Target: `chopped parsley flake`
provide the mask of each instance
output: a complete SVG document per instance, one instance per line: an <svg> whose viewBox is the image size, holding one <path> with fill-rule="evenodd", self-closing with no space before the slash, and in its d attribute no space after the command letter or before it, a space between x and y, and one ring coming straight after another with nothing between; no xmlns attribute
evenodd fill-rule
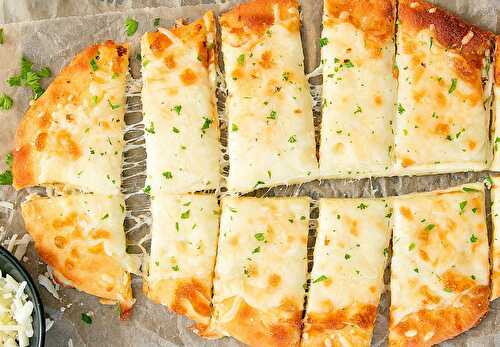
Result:
<svg viewBox="0 0 500 347"><path fill-rule="evenodd" d="M259 253L261 249L260 247L261 246L257 247L252 251L252 255L253 254Z"/></svg>
<svg viewBox="0 0 500 347"><path fill-rule="evenodd" d="M160 24L160 18L158 17L154 19L153 24L154 27L158 27Z"/></svg>
<svg viewBox="0 0 500 347"><path fill-rule="evenodd" d="M125 20L125 30L127 34L129 37L135 34L138 28L138 22L130 17Z"/></svg>
<svg viewBox="0 0 500 347"><path fill-rule="evenodd" d="M4 29L2 28L0 28L0 44L4 44L5 40L4 35Z"/></svg>
<svg viewBox="0 0 500 347"><path fill-rule="evenodd" d="M0 109L3 110L7 110L11 109L13 105L13 101L11 97L4 93L0 93Z"/></svg>
<svg viewBox="0 0 500 347"><path fill-rule="evenodd" d="M153 122L151 122L149 127L144 129L146 130L145 131L151 134L155 134L155 127Z"/></svg>
<svg viewBox="0 0 500 347"><path fill-rule="evenodd" d="M428 224L425 228L426 231L430 231L436 226L433 224Z"/></svg>
<svg viewBox="0 0 500 347"><path fill-rule="evenodd" d="M453 93L456 89L457 85L457 79L453 78L451 81L451 84L448 91L449 94Z"/></svg>
<svg viewBox="0 0 500 347"><path fill-rule="evenodd" d="M414 249L415 249L416 246L415 243L412 242L409 246L408 248L410 251Z"/></svg>
<svg viewBox="0 0 500 347"><path fill-rule="evenodd" d="M346 253L344 257L347 261L348 260L351 258L351 255Z"/></svg>
<svg viewBox="0 0 500 347"><path fill-rule="evenodd" d="M107 213L100 219L103 220L104 220L108 218L109 216L109 214Z"/></svg>
<svg viewBox="0 0 500 347"><path fill-rule="evenodd" d="M467 187L463 187L463 191L466 192L477 192L480 191L474 188Z"/></svg>
<svg viewBox="0 0 500 347"><path fill-rule="evenodd" d="M179 224L177 221L175 224L175 228L178 233L179 231Z"/></svg>
<svg viewBox="0 0 500 347"><path fill-rule="evenodd" d="M460 202L459 206L460 210L460 214L464 213L464 210L467 204L467 201L463 201L461 202Z"/></svg>
<svg viewBox="0 0 500 347"><path fill-rule="evenodd" d="M354 67L354 66L350 59L345 59L343 63L343 67L344 66L348 68L350 68Z"/></svg>
<svg viewBox="0 0 500 347"><path fill-rule="evenodd" d="M267 118L267 119L271 119L275 120L277 117L277 112L273 110L272 110Z"/></svg>
<svg viewBox="0 0 500 347"><path fill-rule="evenodd" d="M167 179L172 179L173 177L172 173L170 171L166 171L161 174Z"/></svg>
<svg viewBox="0 0 500 347"><path fill-rule="evenodd" d="M188 210L182 213L181 214L181 219L186 219L190 218L190 210Z"/></svg>
<svg viewBox="0 0 500 347"><path fill-rule="evenodd" d="M354 114L357 114L362 112L362 110L360 106L358 104L354 112Z"/></svg>
<svg viewBox="0 0 500 347"><path fill-rule="evenodd" d="M92 58L89 63L93 71L97 71L98 70L98 66L96 60L93 58Z"/></svg>
<svg viewBox="0 0 500 347"><path fill-rule="evenodd" d="M173 271L179 272L178 271L180 270L178 265L173 266L171 267Z"/></svg>
<svg viewBox="0 0 500 347"><path fill-rule="evenodd" d="M12 153L8 153L5 159L5 162L8 167L8 169L0 174L0 185L11 185L13 181L12 169L12 165L13 159Z"/></svg>
<svg viewBox="0 0 500 347"><path fill-rule="evenodd" d="M151 187L152 186L148 185L143 189L144 193L145 193L149 195L150 195L151 191Z"/></svg>
<svg viewBox="0 0 500 347"><path fill-rule="evenodd" d="M178 128L174 127L173 126L172 131L175 133L179 133L180 131Z"/></svg>
<svg viewBox="0 0 500 347"><path fill-rule="evenodd" d="M324 275L322 275L320 276L314 280L313 279L313 283L318 283L324 281L328 279L328 277Z"/></svg>
<svg viewBox="0 0 500 347"><path fill-rule="evenodd" d="M85 323L89 325L93 324L92 323L92 317L86 313L82 313L81 316L81 320Z"/></svg>
<svg viewBox="0 0 500 347"><path fill-rule="evenodd" d="M108 98L108 103L111 109L114 110L120 108L120 104L113 104Z"/></svg>
<svg viewBox="0 0 500 347"><path fill-rule="evenodd" d="M283 72L282 77L284 81L289 81L290 73L291 72Z"/></svg>
<svg viewBox="0 0 500 347"><path fill-rule="evenodd" d="M398 112L399 114L403 114L405 112L405 108L403 107L401 103L399 103L398 106Z"/></svg>
<svg viewBox="0 0 500 347"><path fill-rule="evenodd" d="M265 182L258 180L260 181L257 181L254 187L255 188L259 186L260 185L264 185L265 183Z"/></svg>
<svg viewBox="0 0 500 347"><path fill-rule="evenodd" d="M363 203L361 203L356 207L362 210L366 209L366 208L369 206Z"/></svg>
<svg viewBox="0 0 500 347"><path fill-rule="evenodd" d="M319 44L320 42L320 47L322 47L326 46L329 42L328 38L324 37L322 37L321 39L320 37Z"/></svg>
<svg viewBox="0 0 500 347"><path fill-rule="evenodd" d="M477 236L473 233L470 238L470 242L473 243L477 242L478 240Z"/></svg>
<svg viewBox="0 0 500 347"><path fill-rule="evenodd" d="M182 108L182 106L181 105L177 105L173 107L172 110L176 112L179 116L180 115Z"/></svg>
<svg viewBox="0 0 500 347"><path fill-rule="evenodd" d="M265 241L265 237L264 233L256 233L254 236L257 241Z"/></svg>
<svg viewBox="0 0 500 347"><path fill-rule="evenodd" d="M237 61L238 64L240 65L244 65L245 61L245 56L244 54L240 54L242 55L238 56Z"/></svg>
<svg viewBox="0 0 500 347"><path fill-rule="evenodd" d="M238 124L232 123L232 125L231 129L234 133L234 131L238 131L239 129L237 125Z"/></svg>
<svg viewBox="0 0 500 347"><path fill-rule="evenodd" d="M292 135L288 140L289 143L295 143L297 142L296 135Z"/></svg>
<svg viewBox="0 0 500 347"><path fill-rule="evenodd" d="M205 130L209 128L213 121L210 119L206 117L202 117L204 118L204 122L201 128L202 132L205 133Z"/></svg>

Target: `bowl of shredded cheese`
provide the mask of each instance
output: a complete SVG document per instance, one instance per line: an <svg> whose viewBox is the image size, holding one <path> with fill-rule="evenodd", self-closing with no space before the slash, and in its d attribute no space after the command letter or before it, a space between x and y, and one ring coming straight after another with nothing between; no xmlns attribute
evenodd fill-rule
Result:
<svg viewBox="0 0 500 347"><path fill-rule="evenodd" d="M17 259L4 248L0 246L0 346L9 347L40 347L44 346L45 334L45 321L43 307L37 290L30 276Z"/></svg>

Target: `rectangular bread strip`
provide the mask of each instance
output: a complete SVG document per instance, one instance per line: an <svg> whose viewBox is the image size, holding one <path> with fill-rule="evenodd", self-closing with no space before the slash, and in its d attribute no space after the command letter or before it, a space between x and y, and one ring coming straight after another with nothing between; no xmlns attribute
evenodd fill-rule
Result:
<svg viewBox="0 0 500 347"><path fill-rule="evenodd" d="M318 233L314 253L314 260L308 297L302 346L370 346L380 296L384 289L383 275L388 255L388 248L390 237L391 205L384 199L321 199L320 204L320 211Z"/></svg>
<svg viewBox="0 0 500 347"><path fill-rule="evenodd" d="M298 4L297 0L255 0L238 6L221 16L222 42L228 96L226 106L228 121L228 147L230 168L227 183L229 191L247 192L255 188L285 184L299 183L311 180L317 175L317 164L312 111L312 100L308 84L304 72L304 57L301 43Z"/></svg>
<svg viewBox="0 0 500 347"><path fill-rule="evenodd" d="M484 189L481 184L468 184L447 190L403 196L394 199L393 244L393 254L391 266L391 296L389 346L430 346L451 338L475 326L487 312L490 292L489 283L489 251L485 212Z"/></svg>
<svg viewBox="0 0 500 347"><path fill-rule="evenodd" d="M125 81L128 70L128 47L111 41L85 48L58 74L42 96L33 102L21 121L16 131L13 168L13 184L16 189L39 185L61 185L67 188L75 188L83 191L107 194L120 194L121 176L125 104Z"/></svg>
<svg viewBox="0 0 500 347"><path fill-rule="evenodd" d="M489 96L488 83L482 84L486 76L487 60L491 52L493 34L468 24L440 8L421 0L399 0L397 44L398 50L396 60L399 72L398 99L398 110L405 111L397 113L395 130L396 154L396 166L395 170L397 174L428 174L444 172L473 171L483 170L489 166L490 155L489 134Z"/></svg>
<svg viewBox="0 0 500 347"><path fill-rule="evenodd" d="M218 122L215 103L215 61L214 56L215 24L212 12L207 12L204 17L190 24L177 26L168 30L161 28L156 32L149 32L144 35L141 42L143 87L142 95L146 136L147 166L147 184L153 194L163 192L178 194L218 188L220 179L219 161L220 157Z"/></svg>
<svg viewBox="0 0 500 347"><path fill-rule="evenodd" d="M494 94L493 111L492 134L493 160L491 165L490 170L495 171L500 171L500 155L499 151L500 141L500 76L500 36L496 36L496 45L495 57L493 62L490 66L491 71L494 75L493 93Z"/></svg>
<svg viewBox="0 0 500 347"><path fill-rule="evenodd" d="M323 32L320 42L323 68L323 110L321 130L320 161L320 174L322 178L388 176L392 165L394 144L392 124L395 117L396 81L397 76L394 72L395 48L395 7L394 0L326 0L324 5Z"/></svg>
<svg viewBox="0 0 500 347"><path fill-rule="evenodd" d="M491 254L492 265L491 284L491 300L494 300L500 297L500 177L492 177L493 183L491 193L491 199L492 203L491 212L493 228L491 247L492 247Z"/></svg>
<svg viewBox="0 0 500 347"><path fill-rule="evenodd" d="M123 316L132 308L135 301L132 296L130 272L138 273L139 259L135 256L126 253L126 240L123 226L125 214L125 203L122 195L76 194L72 195L46 198L36 196L23 203L21 207L26 229L33 238L35 243L35 247L39 255L47 264L53 268L55 277L59 282L100 298L106 302L118 302Z"/></svg>
<svg viewBox="0 0 500 347"><path fill-rule="evenodd" d="M300 341L301 326L307 271L307 251L309 208L309 198L223 198L222 203L222 212L217 261L214 284L214 313L212 325L219 334L233 337L250 346L298 346Z"/></svg>
<svg viewBox="0 0 500 347"><path fill-rule="evenodd" d="M144 291L149 298L155 302L163 304L175 312L186 316L196 322L195 331L199 334L203 334L210 320L211 310L212 284L216 253L220 211L216 195L168 195L164 193L158 193L152 201L152 238L148 274L144 282Z"/></svg>

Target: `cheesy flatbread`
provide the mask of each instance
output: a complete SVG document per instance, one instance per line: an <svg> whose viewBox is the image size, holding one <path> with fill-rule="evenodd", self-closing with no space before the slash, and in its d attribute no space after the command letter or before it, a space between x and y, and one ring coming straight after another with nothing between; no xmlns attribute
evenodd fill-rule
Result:
<svg viewBox="0 0 500 347"><path fill-rule="evenodd" d="M220 334L233 337L251 346L298 346L300 340L301 320L304 301L307 270L307 249L309 210L309 198L223 198L222 203L222 210L217 262L215 274L213 303L214 309L212 324Z"/></svg>
<svg viewBox="0 0 500 347"><path fill-rule="evenodd" d="M148 176L147 181L151 187L153 194L161 192L174 193L185 193L218 188L220 175L219 163L220 153L218 138L218 121L215 104L215 65L214 54L215 26L212 12L208 12L204 17L188 25L177 26L169 30L160 28L157 32L146 33L141 40L143 85L142 94L146 140Z"/></svg>
<svg viewBox="0 0 500 347"><path fill-rule="evenodd" d="M149 298L168 307L176 313L185 315L196 322L196 332L202 334L209 323L211 314L212 281L216 254L219 217L219 208L216 197L212 195L168 195L159 192L152 201L152 213L153 217L151 251L148 274L144 282L144 291Z"/></svg>
<svg viewBox="0 0 500 347"><path fill-rule="evenodd" d="M345 177L363 177L388 175L392 165L394 142L392 127L395 113L396 85L396 76L393 72L395 55L395 0L326 0L324 4L323 33L320 41L323 69L323 98L320 155L320 174L322 178Z"/></svg>
<svg viewBox="0 0 500 347"><path fill-rule="evenodd" d="M494 79L493 92L494 96L493 111L494 118L492 124L492 130L493 160L491 165L490 170L495 171L500 171L500 155L499 151L500 141L500 76L500 36L496 36L496 50L495 57L493 65L488 65L488 70L494 70L488 72L494 73L495 78Z"/></svg>
<svg viewBox="0 0 500 347"><path fill-rule="evenodd" d="M492 246L491 254L492 264L491 287L492 291L491 296L491 300L494 300L500 297L500 178L497 177L492 178L493 182L491 193L492 204L491 211L493 228L492 239L491 248Z"/></svg>
<svg viewBox="0 0 500 347"><path fill-rule="evenodd" d="M397 174L419 174L464 171L477 171L487 168L489 158L489 110L486 106L489 95L488 89L484 83L486 63L492 46L493 34L468 24L440 8L421 0L400 0L399 5L399 21L397 37L398 52L396 59L399 75L396 124L395 131L396 166L395 170Z"/></svg>
<svg viewBox="0 0 500 347"><path fill-rule="evenodd" d="M106 303L119 303L122 315L130 310L135 301L132 296L130 277L130 272L138 273L139 259L126 253L126 241L123 226L125 214L125 204L122 196L110 196L93 194L46 198L34 197L22 204L22 213L27 230L34 239L36 249L39 255L47 264L53 268L56 279L60 282L100 298Z"/></svg>
<svg viewBox="0 0 500 347"><path fill-rule="evenodd" d="M123 146L123 135L125 104L125 79L128 69L128 47L108 41L103 44L93 45L78 54L59 74L40 98L34 101L21 121L16 133L13 168L13 185L17 190L28 186L61 184L66 187L79 189L83 191L107 194L119 194L121 185L121 169Z"/></svg>
<svg viewBox="0 0 500 347"><path fill-rule="evenodd" d="M320 204L320 211L318 231L314 253L314 260L308 297L302 346L370 346L372 334L380 296L384 289L383 275L388 254L388 248L391 232L390 228L391 206L383 199L321 199Z"/></svg>
<svg viewBox="0 0 500 347"><path fill-rule="evenodd" d="M389 346L430 346L453 337L475 326L488 311L489 293L489 252L483 188L482 184L469 184L447 190L408 195L394 199L393 255L391 266L391 296Z"/></svg>
<svg viewBox="0 0 500 347"><path fill-rule="evenodd" d="M298 4L297 0L256 0L238 6L221 16L222 42L228 97L226 103L226 111L228 119L228 147L230 168L227 184L229 190L244 192L257 188L282 184L291 184L312 180L317 174L317 167L312 110L312 100L304 71L304 59L301 42Z"/></svg>

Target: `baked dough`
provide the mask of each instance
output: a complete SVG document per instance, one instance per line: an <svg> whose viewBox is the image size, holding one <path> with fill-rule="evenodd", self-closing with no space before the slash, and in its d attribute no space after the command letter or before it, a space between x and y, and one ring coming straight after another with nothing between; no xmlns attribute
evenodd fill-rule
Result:
<svg viewBox="0 0 500 347"><path fill-rule="evenodd" d="M391 206L385 199L321 199L319 205L320 210L318 232L314 252L314 259L302 340L302 346L370 346L380 296L385 287L383 278L385 266L389 255L388 249L391 232Z"/></svg>
<svg viewBox="0 0 500 347"><path fill-rule="evenodd" d="M215 26L212 12L207 12L204 17L188 25L180 25L170 29L161 28L156 32L149 32L144 35L141 42L142 56L142 71L143 83L142 96L146 137L147 165L147 183L151 188L152 195L162 192L173 194L185 193L218 188L220 179L219 161L220 157L218 122L215 103L215 61L214 56Z"/></svg>
<svg viewBox="0 0 500 347"><path fill-rule="evenodd" d="M391 269L391 299L389 337L389 346L430 346L453 337L475 326L487 312L490 292L489 283L489 251L485 212L484 189L481 184L469 184L447 190L408 195L394 199L394 210L393 253Z"/></svg>
<svg viewBox="0 0 500 347"><path fill-rule="evenodd" d="M496 36L496 52L494 62L487 65L489 73L494 74L495 78L494 79L493 91L494 96L493 109L493 114L494 116L492 124L492 132L493 160L491 165L490 170L495 171L500 171L500 147L499 149L500 143L500 85L500 36Z"/></svg>
<svg viewBox="0 0 500 347"><path fill-rule="evenodd" d="M138 273L139 259L135 256L126 253L126 241L123 226L125 214L125 204L122 195L112 196L95 194L71 195L46 198L35 196L23 203L21 207L26 229L34 239L35 247L39 255L48 265L52 267L56 278L59 282L100 298L106 303L119 303L122 317L131 309L135 301L132 296L130 277L130 272Z"/></svg>
<svg viewBox="0 0 500 347"><path fill-rule="evenodd" d="M121 173L125 103L125 81L128 70L128 46L108 41L87 48L77 55L59 74L41 97L34 101L21 121L16 133L13 168L13 185L17 190L28 186L60 184L68 188L75 188L83 191L107 194L119 194L121 186Z"/></svg>
<svg viewBox="0 0 500 347"><path fill-rule="evenodd" d="M397 76L394 72L395 48L395 0L326 0L324 4L323 31L320 42L323 68L323 90L320 159L320 174L322 178L354 178L389 175L393 163L394 147L394 139L392 127L395 116L396 82Z"/></svg>
<svg viewBox="0 0 500 347"><path fill-rule="evenodd" d="M212 325L219 334L233 337L250 346L269 346L277 347L299 346L307 269L307 251L309 208L309 198L223 198L222 204L221 224L214 284L214 313Z"/></svg>
<svg viewBox="0 0 500 347"><path fill-rule="evenodd" d="M228 97L226 101L226 110L228 121L228 148L230 169L227 184L229 191L246 192L256 188L285 184L300 183L314 179L317 175L317 164L312 111L312 100L308 84L304 72L304 59L301 42L298 4L297 0L255 0L238 6L221 16L222 42Z"/></svg>
<svg viewBox="0 0 500 347"><path fill-rule="evenodd" d="M489 165L490 154L489 135L489 107L484 107L489 101L488 83L483 84L482 78L486 78L486 62L489 58L493 35L467 23L440 8L421 0L399 0L397 42L398 50L396 60L399 73L398 83L398 107L406 111L397 114L395 124L396 174L429 174L445 172L476 171L486 169Z"/></svg>
<svg viewBox="0 0 500 347"><path fill-rule="evenodd" d="M152 230L151 252L148 274L144 280L144 291L149 298L168 307L175 312L186 316L195 321L197 333L203 334L210 321L211 311L212 284L216 253L220 211L217 199L214 195L169 195L159 192L151 202L153 219Z"/></svg>
<svg viewBox="0 0 500 347"><path fill-rule="evenodd" d="M491 212L493 228L491 247L492 270L491 281L492 281L491 288L492 291L491 296L491 300L494 300L500 297L500 177L493 177L492 179L493 183L491 193L491 197L492 203Z"/></svg>

